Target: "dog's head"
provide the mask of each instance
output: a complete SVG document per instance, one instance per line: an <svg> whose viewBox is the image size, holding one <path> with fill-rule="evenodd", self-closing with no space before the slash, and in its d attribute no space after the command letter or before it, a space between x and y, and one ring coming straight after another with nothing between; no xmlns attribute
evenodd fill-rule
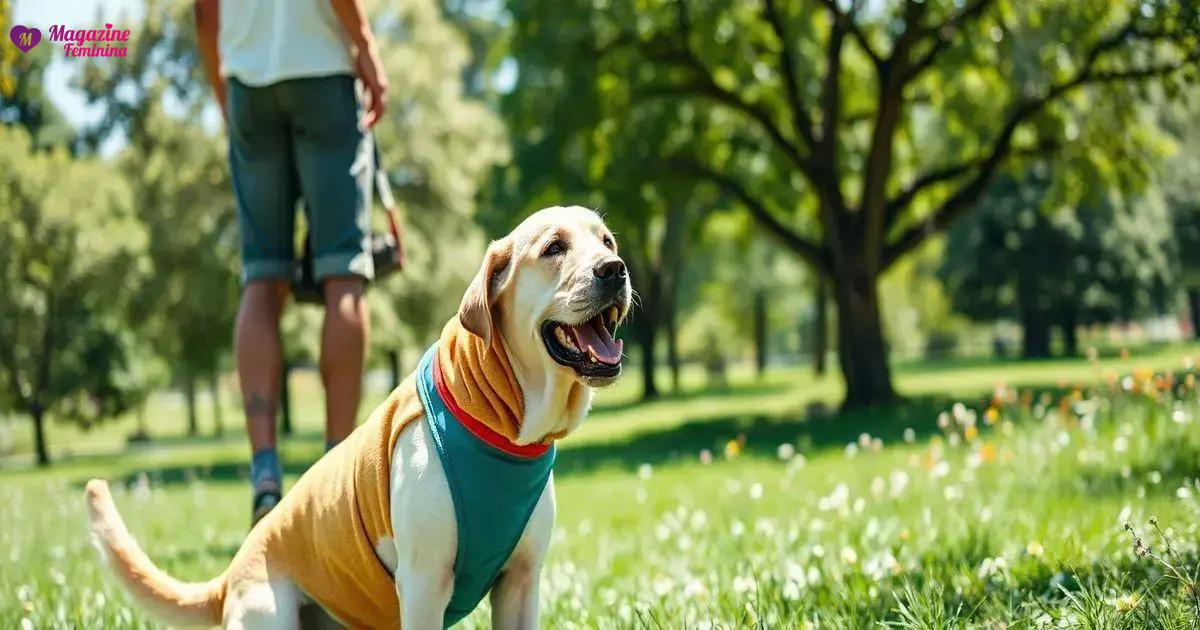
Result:
<svg viewBox="0 0 1200 630"><path fill-rule="evenodd" d="M490 245L479 272L465 294L458 313L461 324L489 344L503 342L517 373L543 387L569 378L591 388L612 384L622 371L623 345L612 336L629 311L631 287L625 264L619 256L615 237L596 213L580 206L546 208L530 216L509 234Z"/></svg>

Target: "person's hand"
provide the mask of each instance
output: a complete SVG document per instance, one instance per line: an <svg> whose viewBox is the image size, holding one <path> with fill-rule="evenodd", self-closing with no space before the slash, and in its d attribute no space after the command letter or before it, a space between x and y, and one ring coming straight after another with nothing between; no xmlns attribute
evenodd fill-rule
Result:
<svg viewBox="0 0 1200 630"><path fill-rule="evenodd" d="M225 86L222 82L215 84L215 96L222 119L226 129L228 129L229 119L227 105L227 98Z"/></svg>
<svg viewBox="0 0 1200 630"><path fill-rule="evenodd" d="M376 46L373 42L358 47L355 62L357 74L363 84L365 92L365 112L360 121L362 128L369 129L381 120L384 113L389 86L387 76Z"/></svg>

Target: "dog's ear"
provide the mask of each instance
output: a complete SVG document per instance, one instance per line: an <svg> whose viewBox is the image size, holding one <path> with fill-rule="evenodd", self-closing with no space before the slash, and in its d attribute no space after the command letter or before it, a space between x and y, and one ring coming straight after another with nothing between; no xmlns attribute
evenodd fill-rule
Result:
<svg viewBox="0 0 1200 630"><path fill-rule="evenodd" d="M492 306L511 278L513 248L510 240L506 238L491 242L480 269L463 296L458 312L459 321L464 328L482 339L486 348L490 348L496 326Z"/></svg>

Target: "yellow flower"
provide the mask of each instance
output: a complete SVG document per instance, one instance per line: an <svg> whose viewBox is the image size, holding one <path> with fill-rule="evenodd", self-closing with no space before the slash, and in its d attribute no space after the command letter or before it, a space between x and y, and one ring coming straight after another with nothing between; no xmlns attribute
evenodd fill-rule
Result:
<svg viewBox="0 0 1200 630"><path fill-rule="evenodd" d="M1114 606L1119 613L1125 613L1133 610L1137 608L1140 602L1139 597L1135 594L1128 594L1119 598L1114 601Z"/></svg>
<svg viewBox="0 0 1200 630"><path fill-rule="evenodd" d="M910 531L906 528L902 529L899 535L901 541L908 541L910 536Z"/></svg>
<svg viewBox="0 0 1200 630"><path fill-rule="evenodd" d="M1029 542L1026 547L1026 553L1032 557L1036 557L1041 556L1044 550L1043 546L1038 541L1034 540Z"/></svg>
<svg viewBox="0 0 1200 630"><path fill-rule="evenodd" d="M997 448L992 444L986 443L981 446L979 453L980 461L984 463L990 463L996 460L997 454Z"/></svg>
<svg viewBox="0 0 1200 630"><path fill-rule="evenodd" d="M988 425L992 425L996 423L1000 417L1000 413L998 409L994 406L990 406L986 411L984 417L985 423Z"/></svg>
<svg viewBox="0 0 1200 630"><path fill-rule="evenodd" d="M726 457L731 459L737 457L740 453L742 449L741 443L737 440L729 440L725 446L724 452Z"/></svg>
<svg viewBox="0 0 1200 630"><path fill-rule="evenodd" d="M970 425L965 428L964 433L964 437L968 442L972 441L977 437L979 432L975 425Z"/></svg>

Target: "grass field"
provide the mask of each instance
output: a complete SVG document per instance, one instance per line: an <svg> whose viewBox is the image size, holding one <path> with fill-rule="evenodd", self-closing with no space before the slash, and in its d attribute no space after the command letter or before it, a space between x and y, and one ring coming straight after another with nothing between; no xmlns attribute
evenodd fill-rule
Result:
<svg viewBox="0 0 1200 630"><path fill-rule="evenodd" d="M697 374L685 374L683 392L650 404L636 404L636 377L605 393L582 431L563 442L556 474L560 517L542 586L544 627L864 627L885 624L909 627L1196 627L1195 579L1200 463L1200 419L1190 360L1200 347L1157 347L1127 358L1002 363L957 361L897 365L898 383L909 399L895 408L839 415L828 411L839 394L835 377L814 381L804 370L780 369L760 381L736 372L728 389L706 388ZM0 627L139 627L151 625L103 577L85 535L81 485L90 475L119 480L118 503L135 535L159 565L180 578L208 578L221 570L246 532L249 496L244 478L245 445L228 408L224 439L184 440L179 402L163 396L152 402L147 421L159 439L147 446L123 448L132 420L84 434L56 426L51 437L58 462L50 471L30 470L19 456L7 459L0 482ZM319 397L309 375L297 377L299 435L283 446L289 473L296 476L319 453ZM1132 522L1151 554L1137 554L1123 523ZM463 623L467 628L488 626L482 609Z"/></svg>

